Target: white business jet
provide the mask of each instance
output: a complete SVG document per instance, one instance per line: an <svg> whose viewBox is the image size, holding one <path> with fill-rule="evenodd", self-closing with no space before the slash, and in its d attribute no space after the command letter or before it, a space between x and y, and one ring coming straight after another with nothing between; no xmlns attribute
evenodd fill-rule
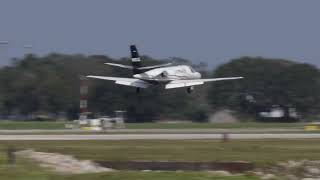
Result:
<svg viewBox="0 0 320 180"><path fill-rule="evenodd" d="M161 85L166 89L179 88L186 87L188 94L192 92L195 86L204 84L206 82L216 81L231 80L240 79L244 77L229 77L219 78L205 79L201 79L201 74L195 71L191 66L183 65L178 65L174 66L170 63L160 65L150 66L141 66L141 60L139 54L135 45L130 45L131 56L131 60L132 66L125 65L112 63L105 63L105 64L122 68L131 69L133 72L133 77L131 78L114 77L104 76L96 76L90 75L86 77L91 78L114 81L117 84L135 87L138 94L141 88L147 88L154 85Z"/></svg>

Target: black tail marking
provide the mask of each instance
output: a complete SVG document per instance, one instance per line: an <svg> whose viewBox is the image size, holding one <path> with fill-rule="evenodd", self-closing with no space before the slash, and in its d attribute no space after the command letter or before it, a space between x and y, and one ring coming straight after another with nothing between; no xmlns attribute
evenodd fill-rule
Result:
<svg viewBox="0 0 320 180"><path fill-rule="evenodd" d="M134 74L138 74L141 73L139 69L137 69L141 67L141 60L137 49L135 45L130 45L131 59L132 64L133 68L133 72Z"/></svg>

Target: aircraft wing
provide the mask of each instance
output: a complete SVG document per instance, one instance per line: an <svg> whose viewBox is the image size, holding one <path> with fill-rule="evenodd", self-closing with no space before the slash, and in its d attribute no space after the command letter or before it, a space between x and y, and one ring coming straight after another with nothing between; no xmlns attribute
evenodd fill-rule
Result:
<svg viewBox="0 0 320 180"><path fill-rule="evenodd" d="M219 78L205 79L201 79L185 80L174 80L166 84L165 89L170 89L175 88L186 87L190 86L201 85L205 83L206 82L219 81L230 80L241 79L244 77L228 77L226 78Z"/></svg>
<svg viewBox="0 0 320 180"><path fill-rule="evenodd" d="M91 78L106 80L114 81L117 84L128 86L130 86L142 88L146 88L151 84L147 82L139 79L131 78L124 78L116 77L100 76L92 76L90 75L86 77Z"/></svg>

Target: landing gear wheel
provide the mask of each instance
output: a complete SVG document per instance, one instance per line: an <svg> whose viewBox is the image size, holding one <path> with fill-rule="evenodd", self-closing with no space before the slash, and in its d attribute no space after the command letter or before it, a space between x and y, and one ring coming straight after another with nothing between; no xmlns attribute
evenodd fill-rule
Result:
<svg viewBox="0 0 320 180"><path fill-rule="evenodd" d="M140 92L140 88L136 88L136 93L139 94Z"/></svg>
<svg viewBox="0 0 320 180"><path fill-rule="evenodd" d="M194 88L195 87L191 86L187 88L187 91L189 94L193 92Z"/></svg>

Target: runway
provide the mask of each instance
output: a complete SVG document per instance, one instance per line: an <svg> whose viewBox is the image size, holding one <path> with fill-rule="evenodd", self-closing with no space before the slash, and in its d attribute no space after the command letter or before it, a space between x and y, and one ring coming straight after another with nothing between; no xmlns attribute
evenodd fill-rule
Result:
<svg viewBox="0 0 320 180"><path fill-rule="evenodd" d="M10 130L6 130L0 129L0 135L13 134L13 135L18 134L74 134L93 133L124 134L210 134L231 133L235 133L233 134L242 133L271 133L269 134L276 133L301 133L306 132L302 129L294 128L261 128L263 129L255 128L251 128L229 129L218 128L210 129L204 129L199 129L109 129L102 131L83 130L77 129L52 129L30 129Z"/></svg>
<svg viewBox="0 0 320 180"><path fill-rule="evenodd" d="M0 140L8 140L12 141L19 140L186 140L207 139L211 139L216 140L224 138L225 134L100 134L90 135L68 134L70 135L64 134L66 135L0 135ZM262 139L260 140L267 139L320 139L320 134L315 133L305 134L300 133L276 134L241 134L231 133L226 136L230 139Z"/></svg>

